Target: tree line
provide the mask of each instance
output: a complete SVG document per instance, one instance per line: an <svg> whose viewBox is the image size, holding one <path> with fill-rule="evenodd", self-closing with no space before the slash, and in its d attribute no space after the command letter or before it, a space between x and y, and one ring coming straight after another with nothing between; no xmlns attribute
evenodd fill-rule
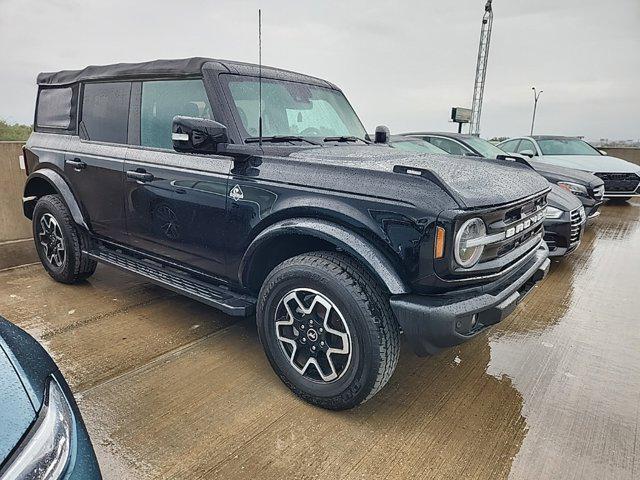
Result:
<svg viewBox="0 0 640 480"><path fill-rule="evenodd" d="M0 141L26 141L32 131L32 127L30 125L16 124L9 124L7 121L0 119Z"/></svg>

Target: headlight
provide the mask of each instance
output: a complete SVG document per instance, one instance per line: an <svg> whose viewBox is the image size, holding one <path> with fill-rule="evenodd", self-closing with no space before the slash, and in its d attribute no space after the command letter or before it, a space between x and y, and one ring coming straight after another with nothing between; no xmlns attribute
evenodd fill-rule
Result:
<svg viewBox="0 0 640 480"><path fill-rule="evenodd" d="M70 456L73 427L73 415L69 404L56 380L52 377L49 382L47 396L35 422L12 457L8 461L6 466L0 473L0 478L4 479L19 480L35 479L42 480L51 480L61 478L65 471Z"/></svg>
<svg viewBox="0 0 640 480"><path fill-rule="evenodd" d="M464 268L470 268L478 262L484 250L484 245L471 246L466 243L486 236L486 227L483 221L478 218L474 218L467 221L461 226L456 235L455 240L454 256L457 263Z"/></svg>
<svg viewBox="0 0 640 480"><path fill-rule="evenodd" d="M588 196L588 192L586 187L582 185L570 182L558 182L557 185L575 195L584 196Z"/></svg>
<svg viewBox="0 0 640 480"><path fill-rule="evenodd" d="M550 219L558 219L562 216L564 212L561 210L554 207L548 206L547 206L545 218Z"/></svg>

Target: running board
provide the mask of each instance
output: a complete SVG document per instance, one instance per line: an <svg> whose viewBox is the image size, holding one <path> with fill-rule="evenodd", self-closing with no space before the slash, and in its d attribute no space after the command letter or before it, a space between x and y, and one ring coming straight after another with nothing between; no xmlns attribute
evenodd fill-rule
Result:
<svg viewBox="0 0 640 480"><path fill-rule="evenodd" d="M156 284L216 308L231 316L248 316L254 313L256 300L252 297L236 293L223 286L201 281L188 274L170 267L164 267L156 262L148 261L130 255L105 248L99 248L89 251L82 252L95 260L141 276Z"/></svg>

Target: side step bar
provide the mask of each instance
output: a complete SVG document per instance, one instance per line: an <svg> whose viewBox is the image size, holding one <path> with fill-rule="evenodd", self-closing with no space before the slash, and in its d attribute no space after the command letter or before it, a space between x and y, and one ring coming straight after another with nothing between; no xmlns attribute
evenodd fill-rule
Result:
<svg viewBox="0 0 640 480"><path fill-rule="evenodd" d="M141 276L156 284L216 308L231 316L249 316L255 312L256 298L236 293L223 286L205 282L197 279L188 274L170 267L164 267L156 262L148 261L114 250L99 247L92 250L83 252L92 259Z"/></svg>

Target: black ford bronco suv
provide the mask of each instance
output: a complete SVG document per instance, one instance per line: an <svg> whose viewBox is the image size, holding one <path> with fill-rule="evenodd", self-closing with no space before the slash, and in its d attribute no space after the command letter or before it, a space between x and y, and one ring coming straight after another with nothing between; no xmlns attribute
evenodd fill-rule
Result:
<svg viewBox="0 0 640 480"><path fill-rule="evenodd" d="M94 273L97 261L109 264L237 316L256 315L259 338L276 373L291 390L309 402L330 409L347 409L372 398L388 381L398 361L401 331L416 354L432 354L470 339L511 313L519 301L548 272L549 262L542 229L549 183L528 167L504 162L402 152L372 141L340 89L327 81L278 69L222 60L194 58L88 67L82 70L39 74L34 131L24 150L28 178L24 192L24 214L33 221L34 242L44 267L55 280L66 283L80 282Z"/></svg>

